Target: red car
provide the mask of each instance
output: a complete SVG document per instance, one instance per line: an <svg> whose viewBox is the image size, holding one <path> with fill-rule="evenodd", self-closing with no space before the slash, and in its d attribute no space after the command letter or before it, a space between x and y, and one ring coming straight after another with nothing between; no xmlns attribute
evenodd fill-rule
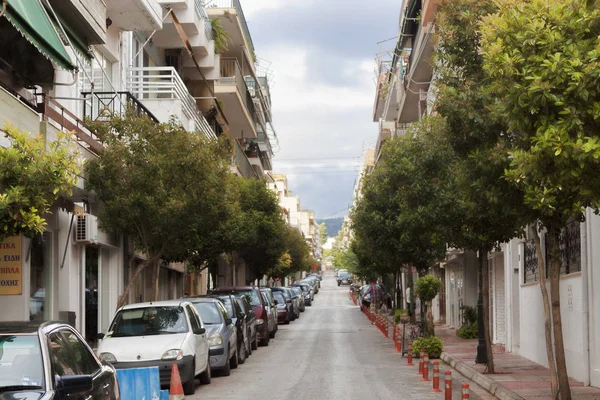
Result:
<svg viewBox="0 0 600 400"><path fill-rule="evenodd" d="M256 329L261 345L268 346L270 339L268 325L268 317L266 311L267 304L265 304L259 288L250 286L225 286L214 289L210 294L217 295L225 294L242 295L246 295L250 298L250 302L256 314Z"/></svg>

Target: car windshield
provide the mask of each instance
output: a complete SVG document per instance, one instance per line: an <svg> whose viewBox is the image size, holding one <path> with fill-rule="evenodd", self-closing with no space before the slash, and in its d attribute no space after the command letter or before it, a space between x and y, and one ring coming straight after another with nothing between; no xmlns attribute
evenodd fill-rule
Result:
<svg viewBox="0 0 600 400"><path fill-rule="evenodd" d="M18 387L23 390L44 389L44 384L43 363L41 353L40 343L37 335L0 335L0 393L3 387L13 386Z"/></svg>
<svg viewBox="0 0 600 400"><path fill-rule="evenodd" d="M284 304L285 302L284 296L283 296L281 292L275 291L273 292L273 296L278 303L280 304Z"/></svg>
<svg viewBox="0 0 600 400"><path fill-rule="evenodd" d="M230 297L219 297L219 300L224 304L227 311L230 316L235 316L233 308L233 305Z"/></svg>
<svg viewBox="0 0 600 400"><path fill-rule="evenodd" d="M222 315L215 303L193 303L194 306L200 315L203 323L206 324L222 324Z"/></svg>
<svg viewBox="0 0 600 400"><path fill-rule="evenodd" d="M235 289L227 292L230 293L234 294L238 296L242 295L246 295L248 296L250 300L250 304L253 306L261 306L261 302L260 301L256 290L250 289L245 290L239 289Z"/></svg>
<svg viewBox="0 0 600 400"><path fill-rule="evenodd" d="M188 326L184 312L182 307L178 306L148 307L121 310L116 316L109 330L112 337L143 336L151 335L170 334L184 333L188 332Z"/></svg>

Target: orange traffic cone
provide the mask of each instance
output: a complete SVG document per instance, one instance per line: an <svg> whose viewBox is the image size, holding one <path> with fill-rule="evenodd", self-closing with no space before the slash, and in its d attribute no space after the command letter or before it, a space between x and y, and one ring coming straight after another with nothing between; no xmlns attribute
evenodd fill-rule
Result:
<svg viewBox="0 0 600 400"><path fill-rule="evenodd" d="M172 368L170 385L169 396L169 400L184 400L185 398L179 371L177 364L172 364Z"/></svg>

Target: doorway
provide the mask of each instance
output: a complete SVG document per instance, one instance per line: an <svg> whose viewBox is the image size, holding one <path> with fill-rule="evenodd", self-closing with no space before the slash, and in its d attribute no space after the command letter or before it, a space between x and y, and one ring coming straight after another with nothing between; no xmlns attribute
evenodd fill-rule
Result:
<svg viewBox="0 0 600 400"><path fill-rule="evenodd" d="M91 345L96 343L98 330L98 271L99 251L97 247L87 246L85 253L85 340Z"/></svg>

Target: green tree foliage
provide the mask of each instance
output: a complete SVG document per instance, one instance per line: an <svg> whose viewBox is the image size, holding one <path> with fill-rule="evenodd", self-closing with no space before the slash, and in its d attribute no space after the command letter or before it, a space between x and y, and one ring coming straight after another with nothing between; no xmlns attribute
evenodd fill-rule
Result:
<svg viewBox="0 0 600 400"><path fill-rule="evenodd" d="M49 214L54 202L61 196L69 196L77 181L80 169L77 160L77 156L70 146L71 141L68 135L59 133L57 140L47 143L42 134L32 138L26 133L18 130L10 124L6 124L3 131L4 135L11 143L10 147L0 147L0 243L8 237L22 234L31 238L42 233L46 226L45 214Z"/></svg>
<svg viewBox="0 0 600 400"><path fill-rule="evenodd" d="M223 27L220 19L215 18L210 20L213 37L215 45L214 48L216 54L222 54L228 50L230 45L232 42L231 36L229 34Z"/></svg>
<svg viewBox="0 0 600 400"><path fill-rule="evenodd" d="M237 185L239 192L239 198L240 212L234 223L236 227L231 243L233 247L246 263L256 276L261 276L277 267L281 257L286 251L285 235L286 227L274 192L268 189L264 181L237 177Z"/></svg>
<svg viewBox="0 0 600 400"><path fill-rule="evenodd" d="M319 226L319 233L320 243L324 245L328 238L327 227L324 221Z"/></svg>
<svg viewBox="0 0 600 400"><path fill-rule="evenodd" d="M547 353L552 377L553 398L571 399L564 349L559 289L560 265L559 239L561 230L571 220L582 221L586 207L592 207L597 213L600 205L600 177L598 173L600 154L599 116L600 112L600 48L597 43L600 32L600 10L596 7L587 7L586 2L570 0L533 0L526 2L506 0L499 3L500 11L483 19L481 44L485 70L490 76L489 92L497 98L498 108L508 124L508 132L518 138L514 142L511 163L506 173L507 179L525 192L525 203L538 219L540 228L546 228L549 260L550 299L547 291L545 273L540 273L540 286L545 305ZM530 232L535 239L539 261L544 259L538 229L534 228Z"/></svg>
<svg viewBox="0 0 600 400"><path fill-rule="evenodd" d="M468 249L479 252L481 290L483 301L481 322L486 342L488 372L494 373L490 320L488 316L489 290L487 263L487 255L498 242L504 242L521 235L522 228L529 219L522 207L523 192L504 179L504 172L509 166L508 150L514 140L513 136L507 134L507 125L500 114L494 96L484 89L489 81L483 68L483 58L479 50L481 37L478 28L483 17L498 10L493 0L453 0L443 3L437 16L435 64L438 77L436 109L446 120L445 134L457 157L454 168L460 216L451 221L454 225L449 244L455 247Z"/></svg>
<svg viewBox="0 0 600 400"><path fill-rule="evenodd" d="M362 197L352 214L355 241L353 248L361 265L380 274L392 273L402 265L412 265L423 271L437 260L443 258L449 233L446 228L456 207L456 197L454 193L454 181L450 166L453 162L453 151L440 133L445 127L443 119L432 116L412 125L406 136L393 138L387 142L382 151L382 157L373 173L366 177Z"/></svg>
<svg viewBox="0 0 600 400"><path fill-rule="evenodd" d="M98 157L87 164L87 189L96 193L105 206L100 218L101 225L107 230L121 233L132 240L136 248L145 253L148 259L138 267L128 283L119 301L119 306L124 303L134 281L144 268L151 265L155 270L155 298L158 293L158 272L161 261L182 261L192 254L206 253L212 256L216 251L211 246L223 235L220 227L228 211L223 209L227 199L224 189L229 172L227 153L223 144L206 138L203 134L187 132L176 123L157 124L146 117L138 117L130 110L125 116L113 116L108 122L94 123L90 126L106 145L105 150Z"/></svg>
<svg viewBox="0 0 600 400"><path fill-rule="evenodd" d="M442 285L441 281L437 278L430 275L418 278L415 284L415 293L424 301L429 303L437 296L441 289Z"/></svg>

